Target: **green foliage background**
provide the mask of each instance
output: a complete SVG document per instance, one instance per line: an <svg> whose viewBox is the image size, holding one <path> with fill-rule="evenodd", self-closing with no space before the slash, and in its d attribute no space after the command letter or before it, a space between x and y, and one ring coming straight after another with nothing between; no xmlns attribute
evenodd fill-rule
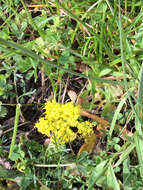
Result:
<svg viewBox="0 0 143 190"><path fill-rule="evenodd" d="M82 94L85 99L90 94L92 100L85 105L86 108L91 109L95 106L94 101L96 94L100 95L100 100L104 99L106 102L101 113L110 123L110 128L104 134L101 139L104 149L98 155L85 152L78 156L72 155L69 149L65 146L58 146L57 143L44 146L34 140L29 140L25 137L21 136L19 144L13 138L12 152L8 160L8 151L10 147L4 146L4 142L12 136L10 132L8 136L3 134L4 127L3 122L0 128L0 157L4 158L13 164L13 171L9 170L2 166L0 168L1 189L10 189L12 184L6 183L12 181L19 186L20 189L57 189L72 189L76 187L80 189L113 189L138 190L143 188L143 138L142 125L143 121L142 117L143 71L142 60L143 62L143 4L142 0L126 0L122 1L118 0L111 1L107 0L100 0L96 1L92 0L85 1L77 0L64 0L60 1L56 0L27 1L21 0L0 0L0 117L2 122L8 116L9 112L8 106L12 106L25 104L26 100L36 94L37 90L33 85L29 88L27 84L32 79L34 84L38 84L38 71L44 71L45 75L50 81L53 97L61 102L63 91L60 89L57 81L61 81L62 85L66 85L64 78L67 75L71 80L75 76L87 79L91 82L86 88ZM116 128L117 124L119 124L133 132L133 137L127 136L126 141L122 141L121 135L123 131ZM77 62L89 68L88 75L86 71L80 72L77 69ZM15 130L19 120L19 115L16 111L14 128ZM66 163L74 168L67 170ZM117 89L117 86L122 89L122 96ZM78 175L73 174L74 170L78 171ZM114 80L107 78L112 76Z"/></svg>

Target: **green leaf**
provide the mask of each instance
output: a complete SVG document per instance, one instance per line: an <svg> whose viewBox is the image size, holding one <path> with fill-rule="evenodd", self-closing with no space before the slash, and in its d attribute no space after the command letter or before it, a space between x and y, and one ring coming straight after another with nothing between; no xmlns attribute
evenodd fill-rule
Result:
<svg viewBox="0 0 143 190"><path fill-rule="evenodd" d="M112 189L116 190L120 190L120 187L115 175L112 165L110 163L109 168L107 172L107 184L108 188L111 187L112 187Z"/></svg>
<svg viewBox="0 0 143 190"><path fill-rule="evenodd" d="M104 76L108 74L112 71L112 69L106 68L107 69L103 69L99 74L100 77Z"/></svg>
<svg viewBox="0 0 143 190"><path fill-rule="evenodd" d="M6 169L2 166L0 166L0 178L7 180L7 179L10 180L11 178L12 181L16 181L15 177L16 178L19 178L17 177L23 175L19 172L14 170L8 170Z"/></svg>
<svg viewBox="0 0 143 190"><path fill-rule="evenodd" d="M107 164L108 160L104 160L106 161L103 161L96 166L93 170L90 176L89 175L88 185L89 183L88 190L92 190L94 185L97 184L105 186L106 184L106 177L105 173L107 169L108 165Z"/></svg>
<svg viewBox="0 0 143 190"><path fill-rule="evenodd" d="M130 166L130 161L129 156L124 160L123 165L123 180L124 190L132 190L130 178L131 174L130 168L129 164Z"/></svg>
<svg viewBox="0 0 143 190"><path fill-rule="evenodd" d="M0 87L0 96L2 96L4 92L3 88Z"/></svg>
<svg viewBox="0 0 143 190"><path fill-rule="evenodd" d="M12 153L9 158L10 160L15 161L19 159L21 158L19 157L21 157L19 153L12 152Z"/></svg>
<svg viewBox="0 0 143 190"><path fill-rule="evenodd" d="M17 54L18 55L13 56L14 61L16 62L16 66L19 71L23 73L27 71L32 67L30 62L29 59L30 58L24 58L26 59L22 58L22 56Z"/></svg>
<svg viewBox="0 0 143 190"><path fill-rule="evenodd" d="M109 133L109 140L111 137L116 123L116 121L118 118L118 116L123 106L127 99L127 96L125 96L120 102L114 114L110 128Z"/></svg>
<svg viewBox="0 0 143 190"><path fill-rule="evenodd" d="M33 177L32 175L28 174L24 175L26 176L21 177L19 183L18 181L18 185L22 187L22 190L27 190L27 187L32 183Z"/></svg>
<svg viewBox="0 0 143 190"><path fill-rule="evenodd" d="M0 117L5 117L7 115L7 111L6 107L5 107L1 105L2 103L1 101L0 103Z"/></svg>
<svg viewBox="0 0 143 190"><path fill-rule="evenodd" d="M23 94L17 98L19 99L25 96L30 96L36 92L36 89L34 89L34 90Z"/></svg>
<svg viewBox="0 0 143 190"><path fill-rule="evenodd" d="M120 156L118 160L115 165L115 166L119 166L124 160L128 158L129 154L134 150L135 146L135 144L131 143L133 144L131 144L125 149L127 150L123 152Z"/></svg>

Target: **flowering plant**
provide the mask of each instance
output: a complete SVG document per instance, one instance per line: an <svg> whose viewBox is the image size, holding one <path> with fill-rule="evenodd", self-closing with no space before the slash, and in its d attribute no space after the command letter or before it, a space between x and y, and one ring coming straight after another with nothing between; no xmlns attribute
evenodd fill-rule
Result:
<svg viewBox="0 0 143 190"><path fill-rule="evenodd" d="M83 122L79 122L78 119L82 110L81 109L79 105L75 105L71 102L70 102L63 104L58 103L54 100L53 100L45 103L45 108L44 106L45 111L44 113L44 117L41 117L35 126L38 130L38 131L47 136L51 136L51 140L54 141L54 137L56 137L58 143L60 144L64 144L70 141L72 141L76 138L77 134L79 134L83 137L92 133L93 133L93 128L91 123L87 121ZM77 132L72 131L72 127L76 127L77 128ZM52 136L50 135L53 134Z"/></svg>

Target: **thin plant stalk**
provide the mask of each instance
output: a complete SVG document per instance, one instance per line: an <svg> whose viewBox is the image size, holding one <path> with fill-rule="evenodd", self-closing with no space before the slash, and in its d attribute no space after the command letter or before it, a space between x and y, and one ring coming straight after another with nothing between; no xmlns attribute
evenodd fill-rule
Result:
<svg viewBox="0 0 143 190"><path fill-rule="evenodd" d="M20 111L20 104L17 104L16 107L16 111L15 118L14 127L12 139L9 152L9 156L8 156L10 159L13 152L16 138L18 126Z"/></svg>

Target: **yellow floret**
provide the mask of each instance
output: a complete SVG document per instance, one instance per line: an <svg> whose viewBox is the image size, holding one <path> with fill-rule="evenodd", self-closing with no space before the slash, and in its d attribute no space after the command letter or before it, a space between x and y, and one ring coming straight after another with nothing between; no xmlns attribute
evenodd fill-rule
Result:
<svg viewBox="0 0 143 190"><path fill-rule="evenodd" d="M93 133L93 128L91 123L87 121L79 123L78 123L77 127L78 129L78 133L82 135L81 136L85 137L85 136Z"/></svg>
<svg viewBox="0 0 143 190"><path fill-rule="evenodd" d="M74 140L76 137L77 133L81 135L81 136L85 137L87 135L92 133L93 132L92 128L92 124L89 122L88 121L80 123L78 120L79 116L80 116L81 110L80 106L75 105L71 102L65 103L67 104L62 104L58 103L54 100L53 100L45 103L45 108L44 106L45 112L45 116L40 118L39 121L40 122L37 122L35 126L38 130L38 131L47 136L51 136L52 133L53 135L51 138L52 141L54 141L56 136L56 138L58 143L60 144L64 144L70 141L70 142ZM72 131L71 127L77 127L78 131L76 133Z"/></svg>

